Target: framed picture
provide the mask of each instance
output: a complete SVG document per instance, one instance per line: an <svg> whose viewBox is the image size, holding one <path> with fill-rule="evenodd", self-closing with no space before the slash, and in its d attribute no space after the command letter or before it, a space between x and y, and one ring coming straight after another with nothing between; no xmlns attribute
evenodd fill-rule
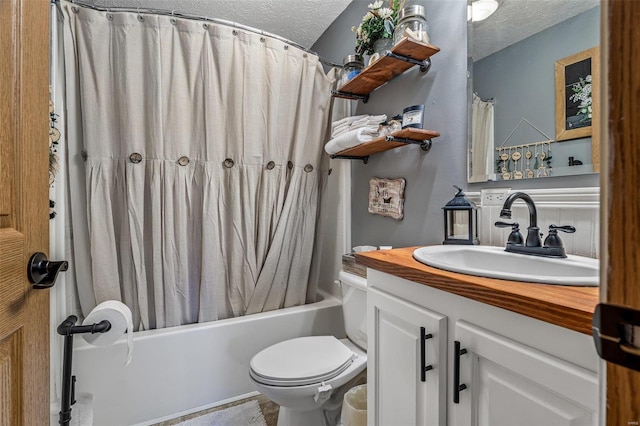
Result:
<svg viewBox="0 0 640 426"><path fill-rule="evenodd" d="M370 179L369 203L368 213L391 217L397 220L403 220L404 191L406 184L405 179L401 178L397 179L379 178L374 177Z"/></svg>
<svg viewBox="0 0 640 426"><path fill-rule="evenodd" d="M600 113L599 108L599 87L600 69L599 46L583 51L562 59L555 63L555 70L556 100L555 104L556 126L556 141L592 137L592 152L599 152L598 143Z"/></svg>

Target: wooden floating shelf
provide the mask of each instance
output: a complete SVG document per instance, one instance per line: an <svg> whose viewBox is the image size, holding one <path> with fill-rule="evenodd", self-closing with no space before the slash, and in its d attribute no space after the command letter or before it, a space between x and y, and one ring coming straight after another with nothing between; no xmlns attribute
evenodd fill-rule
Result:
<svg viewBox="0 0 640 426"><path fill-rule="evenodd" d="M363 159L374 154L410 144L406 142L391 141L387 141L387 136L382 136L375 139L342 151L331 156L333 158L337 158L346 157L354 159L359 158ZM424 129L414 128L406 128L401 130L394 132L389 135L399 139L409 139L415 141L414 143L419 143L419 141L426 141L436 137L441 136L439 132Z"/></svg>
<svg viewBox="0 0 640 426"><path fill-rule="evenodd" d="M366 95L417 64L388 56L383 56L372 64L364 69L358 74L344 85L339 88L335 96L340 97L348 97L340 94L353 94L362 96ZM396 45L391 50L392 53L412 60L423 61L440 51L438 47L404 38Z"/></svg>

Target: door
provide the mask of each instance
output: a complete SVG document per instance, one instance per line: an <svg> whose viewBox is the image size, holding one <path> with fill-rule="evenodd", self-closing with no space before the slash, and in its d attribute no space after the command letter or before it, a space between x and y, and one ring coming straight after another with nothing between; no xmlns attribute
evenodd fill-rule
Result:
<svg viewBox="0 0 640 426"><path fill-rule="evenodd" d="M368 315L368 402L373 409L369 409L368 425L393 426L446 425L446 358L447 318L431 311L375 289L369 288L367 293Z"/></svg>
<svg viewBox="0 0 640 426"><path fill-rule="evenodd" d="M601 298L602 302L640 309L640 199L639 195L640 151L640 43L640 33L637 26L640 21L640 2L633 0L618 0L602 2L609 34L602 62L607 64L603 100L608 103L603 110L608 112L608 131L604 136L608 141L603 151L602 196L603 227L606 237L606 245L602 262L606 276ZM638 425L640 421L640 372L607 362L607 396L606 407L607 425ZM636 327L636 346L640 346L640 327Z"/></svg>
<svg viewBox="0 0 640 426"><path fill-rule="evenodd" d="M453 376L459 378L459 384L454 377L453 387L464 385L459 392L459 402L454 401L452 424L459 426L501 426L580 425L598 425L598 402L599 394L597 373L572 364L464 321L457 321L455 329L455 340L460 343L459 363L454 361ZM459 364L459 375L454 371ZM452 357L456 357L455 348Z"/></svg>
<svg viewBox="0 0 640 426"><path fill-rule="evenodd" d="M0 0L0 122L3 126L0 130L0 426L31 425L49 425L49 290L32 290L26 276L27 262L32 252L48 250L48 99L49 5L47 0Z"/></svg>

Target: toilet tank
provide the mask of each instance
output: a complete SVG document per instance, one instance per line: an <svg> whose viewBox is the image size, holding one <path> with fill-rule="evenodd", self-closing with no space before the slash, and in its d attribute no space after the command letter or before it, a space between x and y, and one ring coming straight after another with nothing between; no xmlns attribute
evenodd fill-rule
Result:
<svg viewBox="0 0 640 426"><path fill-rule="evenodd" d="M359 276L342 271L339 271L339 278L342 295L342 304L345 328L348 338L359 347L366 351L367 347L367 323L366 319L367 291L367 280Z"/></svg>

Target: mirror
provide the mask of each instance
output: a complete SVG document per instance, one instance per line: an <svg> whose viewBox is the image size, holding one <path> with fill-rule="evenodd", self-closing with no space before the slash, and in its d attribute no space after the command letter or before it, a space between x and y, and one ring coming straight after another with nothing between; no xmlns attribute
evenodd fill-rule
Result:
<svg viewBox="0 0 640 426"><path fill-rule="evenodd" d="M469 68L470 72L468 162L468 182L478 182L549 177L595 173L599 172L599 112L597 103L598 97L600 26L600 0L500 0L498 9L485 20L475 22L469 21Z"/></svg>

